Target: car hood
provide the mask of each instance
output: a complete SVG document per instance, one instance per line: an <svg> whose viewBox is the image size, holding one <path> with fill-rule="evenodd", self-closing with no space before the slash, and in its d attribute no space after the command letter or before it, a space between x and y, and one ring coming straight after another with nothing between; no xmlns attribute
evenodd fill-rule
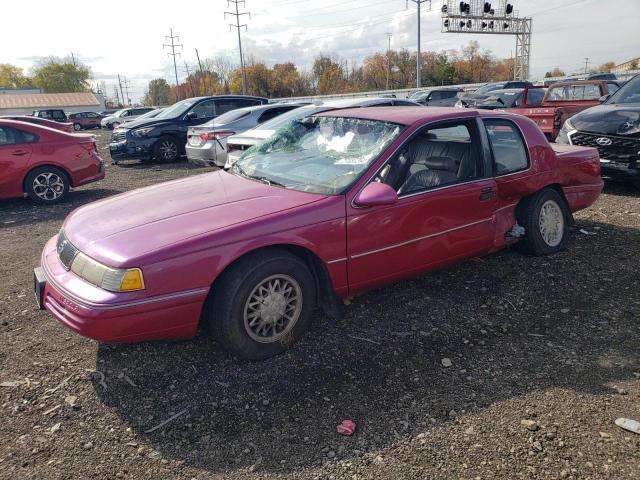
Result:
<svg viewBox="0 0 640 480"><path fill-rule="evenodd" d="M640 122L640 104L605 104L592 107L581 112L575 115L570 118L571 123L577 130L598 133L613 135L630 135L636 137L640 136L637 129Z"/></svg>
<svg viewBox="0 0 640 480"><path fill-rule="evenodd" d="M324 199L326 196L285 189L242 178L222 171L217 171L147 187L88 204L72 212L65 221L63 228L68 239L81 251L93 258L113 267L132 266L137 260L144 264L144 257L150 253L158 253L183 241L227 228Z"/></svg>
<svg viewBox="0 0 640 480"><path fill-rule="evenodd" d="M165 119L151 118L144 119L135 119L127 122L121 125L121 128L125 128L130 129L141 127L147 127L165 124L174 122L180 119L173 119L169 118Z"/></svg>

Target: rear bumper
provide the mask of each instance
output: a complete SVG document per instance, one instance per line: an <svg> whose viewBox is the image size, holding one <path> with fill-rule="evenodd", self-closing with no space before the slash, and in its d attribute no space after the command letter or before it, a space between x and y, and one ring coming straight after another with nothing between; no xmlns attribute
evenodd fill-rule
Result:
<svg viewBox="0 0 640 480"><path fill-rule="evenodd" d="M215 165L220 167L224 166L227 160L227 153L225 149L220 147L217 142L208 142L202 146L198 147L191 146L187 142L185 149L187 158L190 163L201 165Z"/></svg>
<svg viewBox="0 0 640 480"><path fill-rule="evenodd" d="M104 179L105 177L105 165L103 160L99 156L99 162L98 173L95 175L77 180L74 184L74 187L82 186L83 185Z"/></svg>
<svg viewBox="0 0 640 480"><path fill-rule="evenodd" d="M196 333L202 308L208 292L208 288L204 288L158 296L118 302L118 294L114 294L111 302L100 303L82 298L79 284L84 283L76 277L64 284L73 274L65 270L57 257L54 238L47 243L41 261L44 283L40 285L40 296L43 308L50 312L56 319L68 328L81 335L102 342L130 342L169 339L181 339L192 338ZM83 287L87 290L98 288L86 283Z"/></svg>
<svg viewBox="0 0 640 480"><path fill-rule="evenodd" d="M571 212L575 212L591 206L598 198L604 186L604 181L600 178L592 184L562 187L564 195L569 205Z"/></svg>

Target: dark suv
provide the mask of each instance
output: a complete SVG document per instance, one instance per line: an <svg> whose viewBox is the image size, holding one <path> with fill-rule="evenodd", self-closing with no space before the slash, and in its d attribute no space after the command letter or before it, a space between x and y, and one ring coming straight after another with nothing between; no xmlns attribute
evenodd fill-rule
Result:
<svg viewBox="0 0 640 480"><path fill-rule="evenodd" d="M138 158L146 160L153 158L162 163L167 163L176 161L183 155L187 141L187 131L190 126L202 124L224 113L239 108L259 105L268 103L268 99L261 97L225 95L223 96L199 97L190 98L180 101L167 108L156 117L127 122L114 130L109 147L112 159L116 161L122 158Z"/></svg>
<svg viewBox="0 0 640 480"><path fill-rule="evenodd" d="M53 120L59 122L67 122L67 117L65 113L62 109L46 109L44 110L38 110L34 111L32 115L36 117L43 118L50 120Z"/></svg>

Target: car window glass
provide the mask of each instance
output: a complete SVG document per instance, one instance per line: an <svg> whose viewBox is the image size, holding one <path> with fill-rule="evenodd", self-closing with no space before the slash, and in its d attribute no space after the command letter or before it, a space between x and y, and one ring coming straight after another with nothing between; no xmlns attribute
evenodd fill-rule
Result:
<svg viewBox="0 0 640 480"><path fill-rule="evenodd" d="M562 87L552 88L549 93L547 100L550 101L570 101L593 100L599 99L601 95L599 86L595 84L587 84L585 85L570 85Z"/></svg>
<svg viewBox="0 0 640 480"><path fill-rule="evenodd" d="M609 82L611 83L607 83L607 90L608 94L612 94L617 91L620 87L615 83Z"/></svg>
<svg viewBox="0 0 640 480"><path fill-rule="evenodd" d="M6 145L10 145L18 143L17 140L17 132L13 128L7 127L0 127L0 146Z"/></svg>
<svg viewBox="0 0 640 480"><path fill-rule="evenodd" d="M64 120L65 118L65 116L63 112L61 111L53 111L53 118L56 120Z"/></svg>
<svg viewBox="0 0 640 480"><path fill-rule="evenodd" d="M483 172L481 149L476 147L481 143L475 125L472 121L459 121L436 127L429 127L421 131L402 147L399 153L381 169L374 180L388 184L401 196L442 187L481 177Z"/></svg>
<svg viewBox="0 0 640 480"><path fill-rule="evenodd" d="M405 100L399 99L401 100L394 100L393 104L396 106L416 106L416 104L412 101Z"/></svg>
<svg viewBox="0 0 640 480"><path fill-rule="evenodd" d="M532 89L528 90L527 97L527 103L531 106L537 106L541 105L545 92L545 90L541 88L537 89Z"/></svg>
<svg viewBox="0 0 640 480"><path fill-rule="evenodd" d="M88 112L87 114L86 112L86 117L91 118L96 118L97 116L97 114L92 112Z"/></svg>
<svg viewBox="0 0 640 480"><path fill-rule="evenodd" d="M18 135L16 139L16 143L34 143L38 140L38 136L30 132L22 130L18 130Z"/></svg>
<svg viewBox="0 0 640 480"><path fill-rule="evenodd" d="M292 109L292 107L281 107L279 108L273 108L269 109L262 113L258 119L259 124L269 120L278 116L283 113Z"/></svg>
<svg viewBox="0 0 640 480"><path fill-rule="evenodd" d="M517 172L528 168L529 164L527 150L522 137L516 126L511 122L507 120L497 119L486 119L484 123L492 150L495 170L496 175L503 175Z"/></svg>
<svg viewBox="0 0 640 480"><path fill-rule="evenodd" d="M214 109L214 100L207 100L200 103L193 107L190 111L196 114L198 119L207 118L211 118L215 116Z"/></svg>
<svg viewBox="0 0 640 480"><path fill-rule="evenodd" d="M389 102L383 102L372 105L369 106L373 107L384 107L391 106L393 105L392 101L387 101Z"/></svg>

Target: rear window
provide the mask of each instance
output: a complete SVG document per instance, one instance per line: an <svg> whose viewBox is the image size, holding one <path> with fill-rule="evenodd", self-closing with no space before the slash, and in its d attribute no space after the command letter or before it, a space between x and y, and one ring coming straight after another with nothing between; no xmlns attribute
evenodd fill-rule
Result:
<svg viewBox="0 0 640 480"><path fill-rule="evenodd" d="M593 84L587 84L583 85L572 85L557 87L550 87L546 101L560 102L567 101L598 100L601 96L599 85Z"/></svg>
<svg viewBox="0 0 640 480"><path fill-rule="evenodd" d="M251 112L243 109L236 109L223 114L219 116L215 119L215 124L226 124L240 119L249 115Z"/></svg>

